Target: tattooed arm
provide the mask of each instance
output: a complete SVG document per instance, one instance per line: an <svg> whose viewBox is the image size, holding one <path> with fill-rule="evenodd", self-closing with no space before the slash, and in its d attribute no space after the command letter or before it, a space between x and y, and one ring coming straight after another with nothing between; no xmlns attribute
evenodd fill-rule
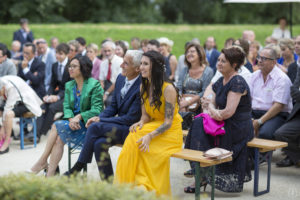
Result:
<svg viewBox="0 0 300 200"><path fill-rule="evenodd" d="M149 150L149 145L151 140L155 137L163 133L171 127L173 120L174 115L174 111L177 99L177 94L175 89L172 85L168 85L164 91L165 105L164 123L155 130L150 133L149 133L137 141L137 143L140 143L139 147L141 151L145 151Z"/></svg>

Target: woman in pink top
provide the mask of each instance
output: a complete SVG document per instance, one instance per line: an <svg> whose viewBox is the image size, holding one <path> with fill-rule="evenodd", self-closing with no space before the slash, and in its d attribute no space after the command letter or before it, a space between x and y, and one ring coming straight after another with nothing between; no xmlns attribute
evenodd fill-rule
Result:
<svg viewBox="0 0 300 200"><path fill-rule="evenodd" d="M100 67L101 61L98 57L97 59L98 48L99 49L97 45L93 43L92 43L87 46L87 55L92 62L93 64L92 73L92 77L97 80L99 80Z"/></svg>

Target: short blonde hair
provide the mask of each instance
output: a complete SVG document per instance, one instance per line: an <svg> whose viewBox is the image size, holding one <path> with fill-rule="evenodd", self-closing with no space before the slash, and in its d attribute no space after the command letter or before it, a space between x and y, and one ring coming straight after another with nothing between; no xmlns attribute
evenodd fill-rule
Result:
<svg viewBox="0 0 300 200"><path fill-rule="evenodd" d="M288 38L284 38L279 40L279 44L280 48L283 47L287 47L291 50L293 51L295 49L295 45L293 40Z"/></svg>
<svg viewBox="0 0 300 200"><path fill-rule="evenodd" d="M91 49L95 52L97 53L99 49L98 45L94 43L92 43L88 45L87 48L87 49Z"/></svg>

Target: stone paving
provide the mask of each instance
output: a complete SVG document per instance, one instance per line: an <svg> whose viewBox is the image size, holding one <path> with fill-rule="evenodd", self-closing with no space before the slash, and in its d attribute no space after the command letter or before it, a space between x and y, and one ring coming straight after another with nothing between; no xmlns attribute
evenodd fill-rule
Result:
<svg viewBox="0 0 300 200"><path fill-rule="evenodd" d="M261 200L259 199L274 200L300 200L300 168L293 167L283 168L276 168L275 162L283 158L281 151L274 152L272 164L271 189L270 193L257 197L253 197L253 180L245 184L243 193L226 193L216 190L215 197L217 199L232 199L236 200L245 199ZM32 148L32 145L26 145L26 150L20 150L19 141L12 141L10 148L10 152L0 156L0 176L10 173L24 172L31 167L41 154L46 144L46 136L43 136L40 143L38 144L37 148ZM184 177L183 172L189 168L189 163L180 159L171 158L171 168L170 177L172 189L172 193L175 199L185 200L194 199L194 194L185 194L182 189L193 182L193 179ZM95 160L88 166L88 177L101 181L99 177L96 163ZM267 166L263 165L260 169L261 174L260 179L260 186L263 190L266 186L266 178ZM121 149L118 147L111 147L110 152L114 168L115 168L116 162ZM60 163L61 174L67 170L67 148L65 145L65 152ZM200 194L202 199L210 199L210 193L211 187L207 186L206 192ZM72 156L72 163L76 161L78 154Z"/></svg>

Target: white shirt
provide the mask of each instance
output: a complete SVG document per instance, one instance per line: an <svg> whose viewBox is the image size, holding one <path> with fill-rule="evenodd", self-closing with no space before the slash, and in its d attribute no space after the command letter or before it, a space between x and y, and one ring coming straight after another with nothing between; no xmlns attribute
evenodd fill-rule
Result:
<svg viewBox="0 0 300 200"><path fill-rule="evenodd" d="M116 55L114 55L111 61L111 74L110 81L114 84L118 75L120 74L122 70L120 66L122 64L123 60L124 59ZM100 71L99 80L104 81L105 81L107 77L109 64L109 60L107 59L103 61L102 60L100 67Z"/></svg>
<svg viewBox="0 0 300 200"><path fill-rule="evenodd" d="M277 39L286 38L291 38L291 36L290 31L286 29L284 30L283 30L278 27L279 28L275 28L273 31L272 36L273 37Z"/></svg>
<svg viewBox="0 0 300 200"><path fill-rule="evenodd" d="M61 70L61 71L62 76L64 71L66 64L67 66L68 61L68 57L66 57L64 61L62 63L58 62L59 65L62 65Z"/></svg>
<svg viewBox="0 0 300 200"><path fill-rule="evenodd" d="M238 70L238 74L243 77L246 81L247 83L252 74L245 66L240 66L242 67ZM213 83L215 83L219 78L223 76L223 75L217 70L214 76L211 81Z"/></svg>

